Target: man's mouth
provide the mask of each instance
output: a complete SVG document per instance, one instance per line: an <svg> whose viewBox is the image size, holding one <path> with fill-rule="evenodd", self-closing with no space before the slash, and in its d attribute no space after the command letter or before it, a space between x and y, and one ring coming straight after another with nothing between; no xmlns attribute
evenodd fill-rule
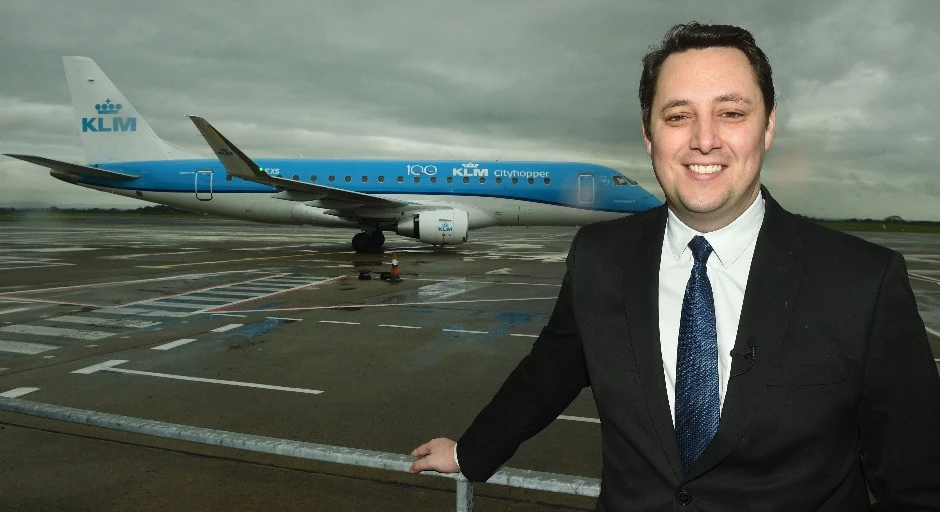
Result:
<svg viewBox="0 0 940 512"><path fill-rule="evenodd" d="M693 164L688 166L690 170L698 174L711 174L720 171L724 166L716 164L714 165L697 165Z"/></svg>

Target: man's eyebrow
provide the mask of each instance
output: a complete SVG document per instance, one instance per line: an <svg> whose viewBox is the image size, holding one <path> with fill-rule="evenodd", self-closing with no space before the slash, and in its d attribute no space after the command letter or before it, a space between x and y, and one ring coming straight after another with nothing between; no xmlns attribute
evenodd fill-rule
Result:
<svg viewBox="0 0 940 512"><path fill-rule="evenodd" d="M750 105L752 103L750 100L739 94L732 93L718 96L713 99L713 102L717 103L726 102L742 103Z"/></svg>
<svg viewBox="0 0 940 512"><path fill-rule="evenodd" d="M675 107L686 106L690 105L692 103L688 100L672 100L664 105L661 109L662 114L663 113L670 109Z"/></svg>

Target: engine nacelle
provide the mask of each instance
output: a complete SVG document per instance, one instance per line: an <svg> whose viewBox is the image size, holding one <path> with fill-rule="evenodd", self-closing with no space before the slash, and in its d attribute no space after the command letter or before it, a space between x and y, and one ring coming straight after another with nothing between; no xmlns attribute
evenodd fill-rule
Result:
<svg viewBox="0 0 940 512"><path fill-rule="evenodd" d="M401 219L396 228L396 233L403 236L416 238L425 243L435 245L454 245L461 244L467 241L469 218L468 212L458 209L441 209L443 210L425 211L419 212L412 217Z"/></svg>

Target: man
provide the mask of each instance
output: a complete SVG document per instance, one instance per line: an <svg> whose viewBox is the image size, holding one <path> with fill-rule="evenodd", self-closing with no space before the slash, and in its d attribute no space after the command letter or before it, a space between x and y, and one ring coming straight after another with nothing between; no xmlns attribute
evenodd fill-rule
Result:
<svg viewBox="0 0 940 512"><path fill-rule="evenodd" d="M759 181L764 154L773 142L776 114L770 64L748 31L732 26L690 24L672 27L660 47L646 55L640 89L645 144L668 205L628 218L584 227L573 240L561 291L551 318L531 350L457 443L441 437L416 448L413 470L461 471L472 481L485 481L529 438L554 420L585 386L591 385L601 422L604 461L598 511L675 510L868 511L870 490L879 510L940 510L940 384L901 255L890 250L807 222L783 210Z"/></svg>

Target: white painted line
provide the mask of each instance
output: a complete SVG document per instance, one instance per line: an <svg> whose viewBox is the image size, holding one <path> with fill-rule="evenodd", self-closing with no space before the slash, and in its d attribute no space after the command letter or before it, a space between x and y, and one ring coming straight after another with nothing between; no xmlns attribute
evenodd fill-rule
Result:
<svg viewBox="0 0 940 512"><path fill-rule="evenodd" d="M85 346L88 348L93 348L99 346L96 344L90 344Z"/></svg>
<svg viewBox="0 0 940 512"><path fill-rule="evenodd" d="M81 369L73 371L70 373L81 374L89 374L94 373L98 371L111 368L120 364L128 362L128 360L110 360L108 361L91 366Z"/></svg>
<svg viewBox="0 0 940 512"><path fill-rule="evenodd" d="M294 318L278 317L265 317L266 319L277 320L290 321L288 322L302 321L303 319Z"/></svg>
<svg viewBox="0 0 940 512"><path fill-rule="evenodd" d="M119 307L135 305L142 303L148 303L152 301L176 297L203 293L209 291L223 289L228 287L235 286L255 281L277 277L284 274L268 274L259 277L255 277L236 282L197 288L186 292L167 295L166 296L152 297L122 304Z"/></svg>
<svg viewBox="0 0 940 512"><path fill-rule="evenodd" d="M172 342L154 347L152 347L152 350L169 350L176 347L181 346L197 340L195 339L181 339Z"/></svg>
<svg viewBox="0 0 940 512"><path fill-rule="evenodd" d="M489 271L484 273L486 274L495 275L505 275L509 274L512 269L508 267L507 268L503 268Z"/></svg>
<svg viewBox="0 0 940 512"><path fill-rule="evenodd" d="M595 423L599 424L600 420L596 418L579 417L573 416L560 415L556 418L558 419L584 422Z"/></svg>
<svg viewBox="0 0 940 512"><path fill-rule="evenodd" d="M23 387L10 390L3 393L0 393L0 397L12 398L16 398L35 391L39 390L41 388L31 387Z"/></svg>
<svg viewBox="0 0 940 512"><path fill-rule="evenodd" d="M379 327L404 328L402 329L421 329L421 327L417 326L406 326L402 325L386 324L379 324Z"/></svg>
<svg viewBox="0 0 940 512"><path fill-rule="evenodd" d="M76 264L68 263L46 263L48 264L26 266L16 267L4 267L0 268L0 270L28 269L31 268L41 268L59 266L71 266Z"/></svg>
<svg viewBox="0 0 940 512"><path fill-rule="evenodd" d="M117 327L144 328L159 324L159 322L137 320L117 319L104 318L98 317L65 315L67 316L53 317L48 318L45 320L57 322L70 323L89 325L100 325Z"/></svg>
<svg viewBox="0 0 940 512"><path fill-rule="evenodd" d="M925 327L926 331L938 337L940 337L940 332L934 330L929 328Z"/></svg>
<svg viewBox="0 0 940 512"><path fill-rule="evenodd" d="M190 310L204 310L208 308L222 307L218 304L206 304L208 303L197 304L178 302L166 301L160 300L149 301L144 303L137 303L136 306L153 306L165 308L176 308Z"/></svg>
<svg viewBox="0 0 940 512"><path fill-rule="evenodd" d="M304 285L286 289L271 293L248 298L247 299L220 306L217 306L198 311L196 313L213 312L216 310L222 308L228 308L235 305L245 303L252 302L290 292L312 287L312 286L330 283L336 281L345 279L349 276L338 276L333 278L323 280ZM276 309L271 309L270 311L276 311ZM248 311L240 311L244 313ZM259 311L266 311L264 310L256 310Z"/></svg>
<svg viewBox="0 0 940 512"><path fill-rule="evenodd" d="M510 334L510 336L519 337L538 338L538 335L522 334Z"/></svg>
<svg viewBox="0 0 940 512"><path fill-rule="evenodd" d="M24 324L22 325L11 325L0 328L0 331L23 334L30 334L34 335L63 337L72 339L95 340L111 336L116 333L96 331L90 331L31 325Z"/></svg>
<svg viewBox="0 0 940 512"><path fill-rule="evenodd" d="M413 302L397 303L371 304L343 304L324 306L260 309L246 309L232 310L232 312L245 313L287 311L305 311L329 309L361 308L372 307L394 307L417 306L426 306L456 304L475 303L500 302L530 301L541 300L557 300L557 296L550 297L515 298L495 299L456 300L448 301ZM207 311L198 311L194 313L201 313Z"/></svg>
<svg viewBox="0 0 940 512"><path fill-rule="evenodd" d="M328 320L327 320L320 320L319 323L339 324L350 325L359 325L362 323L358 322L334 321Z"/></svg>
<svg viewBox="0 0 940 512"><path fill-rule="evenodd" d="M216 316L225 317L232 317L247 318L248 315L232 314L219 313L215 313L215 314L210 315L214 317Z"/></svg>
<svg viewBox="0 0 940 512"><path fill-rule="evenodd" d="M214 329L211 330L211 332L215 332L219 333L228 331L242 326L246 324L238 323L234 323L236 324L228 324L224 326Z"/></svg>
<svg viewBox="0 0 940 512"><path fill-rule="evenodd" d="M48 356L43 356L44 359L48 359L55 358L55 356L51 355L46 355Z"/></svg>
<svg viewBox="0 0 940 512"><path fill-rule="evenodd" d="M14 341L0 340L0 352L7 352L23 354L36 354L59 348L59 346L48 345L35 343L20 342Z"/></svg>
<svg viewBox="0 0 940 512"><path fill-rule="evenodd" d="M463 333L484 334L488 334L488 331L476 331L472 330L452 329L445 329L447 328L441 330L445 332Z"/></svg>
<svg viewBox="0 0 940 512"><path fill-rule="evenodd" d="M308 389L278 386L263 384L194 377L142 371L116 368L117 365L127 362L127 360L112 360L80 370L74 371L70 373L90 374L99 371L105 371L165 378L188 381L230 385L234 386L294 392L310 394L320 394L324 391Z"/></svg>
<svg viewBox="0 0 940 512"><path fill-rule="evenodd" d="M31 309L31 308L26 307L22 307L20 308L16 308L5 310L0 311L0 315L24 311Z"/></svg>
<svg viewBox="0 0 940 512"><path fill-rule="evenodd" d="M123 315L135 315L151 317L184 317L189 316L194 313L187 311L183 312L177 311L155 310L136 308L112 307L110 308L103 308L96 310L96 313Z"/></svg>
<svg viewBox="0 0 940 512"><path fill-rule="evenodd" d="M7 370L9 368L0 368L0 372Z"/></svg>

